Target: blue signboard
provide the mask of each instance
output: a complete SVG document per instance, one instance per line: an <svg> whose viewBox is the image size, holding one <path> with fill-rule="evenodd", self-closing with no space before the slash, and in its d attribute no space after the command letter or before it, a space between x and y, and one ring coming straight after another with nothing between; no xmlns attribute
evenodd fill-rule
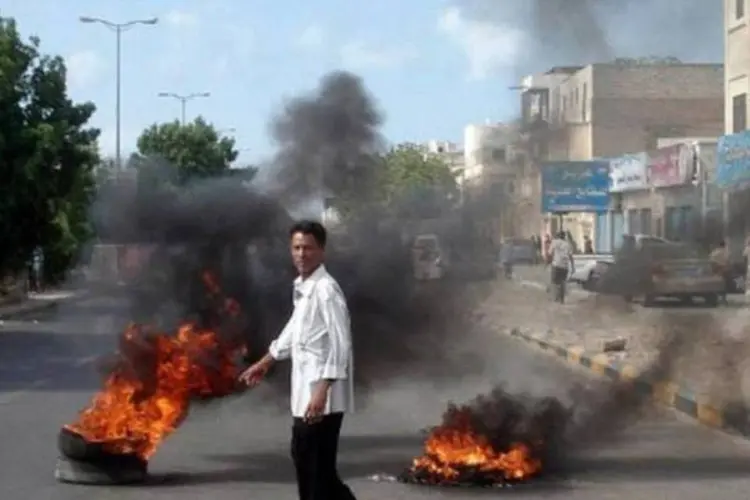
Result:
<svg viewBox="0 0 750 500"><path fill-rule="evenodd" d="M731 188L745 188L750 182L750 131L745 131L739 133L720 137L717 146L717 156L716 183L719 187L726 189Z"/></svg>
<svg viewBox="0 0 750 500"><path fill-rule="evenodd" d="M609 161L596 160L598 161L570 161L546 163L542 167L542 211L547 213L554 212L600 212L607 211L609 207Z"/></svg>

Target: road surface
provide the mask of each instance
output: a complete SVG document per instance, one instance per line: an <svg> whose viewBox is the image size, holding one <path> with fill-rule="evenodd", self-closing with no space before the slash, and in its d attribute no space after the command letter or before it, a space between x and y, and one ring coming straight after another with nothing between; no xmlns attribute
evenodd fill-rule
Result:
<svg viewBox="0 0 750 500"><path fill-rule="evenodd" d="M141 500L243 499L280 500L296 498L288 449L289 423L285 414L262 402L263 391L195 409L186 424L166 442L151 464L152 485L130 488L90 488L58 484L52 479L56 453L56 435L61 425L71 420L96 389L98 381L92 361L96 355L114 346L113 331L124 317L120 306L104 298L91 298L63 310L63 317L40 317L38 321L5 321L0 331L0 428L3 434L0 449L0 498L19 499L77 500L89 494L102 499ZM486 332L475 339L498 361L488 364L485 377L436 386L425 380L415 379L383 389L361 413L346 422L340 458L342 473L361 500L442 498L466 499L491 493L472 490L435 490L431 488L374 482L368 477L377 473L398 473L419 450L418 429L436 423L447 399L465 399L503 380L513 388L554 395L574 383L589 383L586 375L516 341ZM750 446L680 419L671 413L653 411L648 418L590 454L578 459L572 477L559 483L527 485L522 490L526 499L554 498L560 496L579 499L746 499L750 490Z"/></svg>

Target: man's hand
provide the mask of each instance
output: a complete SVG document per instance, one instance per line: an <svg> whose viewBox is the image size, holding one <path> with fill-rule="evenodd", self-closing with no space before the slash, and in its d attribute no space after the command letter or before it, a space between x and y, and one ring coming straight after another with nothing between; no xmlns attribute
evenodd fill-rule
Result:
<svg viewBox="0 0 750 500"><path fill-rule="evenodd" d="M321 380L316 385L313 391L305 413L305 419L307 423L316 423L321 421L327 404L328 394L331 383L327 380Z"/></svg>
<svg viewBox="0 0 750 500"><path fill-rule="evenodd" d="M273 362L273 358L269 355L266 356L242 372L239 377L239 381L250 387L253 387L259 384L266 374Z"/></svg>

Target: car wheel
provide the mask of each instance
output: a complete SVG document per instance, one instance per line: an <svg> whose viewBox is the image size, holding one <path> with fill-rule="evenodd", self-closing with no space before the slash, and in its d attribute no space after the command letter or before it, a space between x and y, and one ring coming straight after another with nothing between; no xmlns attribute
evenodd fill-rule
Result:
<svg viewBox="0 0 750 500"><path fill-rule="evenodd" d="M646 294L644 297L643 302L643 306L646 307L652 307L654 306L656 301L656 297L655 296L650 294Z"/></svg>
<svg viewBox="0 0 750 500"><path fill-rule="evenodd" d="M710 294L704 297L704 299L708 307L716 307L718 306L719 298L717 294Z"/></svg>

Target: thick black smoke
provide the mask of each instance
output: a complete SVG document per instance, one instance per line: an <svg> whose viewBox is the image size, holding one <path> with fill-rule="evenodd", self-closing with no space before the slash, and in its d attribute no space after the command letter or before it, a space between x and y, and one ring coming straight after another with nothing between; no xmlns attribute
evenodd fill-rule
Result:
<svg viewBox="0 0 750 500"><path fill-rule="evenodd" d="M695 349L705 341L716 342L721 326L710 314L688 315L664 316L656 327L659 333L654 359L646 365L635 380L601 381L570 387L565 397L543 397L536 393L512 393L502 384L488 393L479 395L460 405L450 403L438 428L460 430L468 427L498 451L508 450L517 443L524 443L529 447L534 457L542 461L542 475L562 478L576 473L580 467L585 467L585 455L588 450L613 443L630 427L648 414L653 404L651 386L675 380L678 373L678 363L695 354ZM482 470L463 470L462 481L482 484L486 477ZM426 471L406 471L403 477L430 479L430 473ZM730 352L736 345L728 343L723 355L727 361L731 358ZM736 371L731 374L734 383L739 383Z"/></svg>
<svg viewBox="0 0 750 500"><path fill-rule="evenodd" d="M346 72L334 72L323 77L317 89L310 93L290 100L279 114L272 119L270 130L278 148L273 163L272 177L275 190L291 205L300 204L310 197L320 198L345 193L360 201L368 200L373 196L378 153L382 152L385 145L379 129L384 119L360 78Z"/></svg>
<svg viewBox="0 0 750 500"><path fill-rule="evenodd" d="M720 5L710 1L685 0L677 11L667 3L657 0L533 0L522 2L511 0L459 0L454 2L464 19L503 30L520 30L523 36L516 50L516 57L509 65L519 76L543 71L553 66L572 66L611 61L616 58L663 57L676 57L684 61L705 62L721 60L723 47L723 13Z"/></svg>
<svg viewBox="0 0 750 500"><path fill-rule="evenodd" d="M217 275L225 294L239 300L244 315L242 333L249 350L248 363L262 356L291 313L293 271L288 253L288 230L292 221L287 210L308 204L323 194L349 193L365 210L345 227L345 237L351 244L342 246L344 235L334 231L330 233L327 266L340 283L348 300L353 325L356 376L360 388L405 375L418 376L431 367L445 375L451 370L451 357L447 339L468 328L467 298L460 283L420 287L413 278L408 234L404 234L400 223L375 210L367 210L379 164L376 157L384 145L378 129L383 120L359 78L347 73L334 73L323 78L318 88L287 103L271 124L279 150L264 176L266 181L245 185L232 178L204 181L175 189L171 183L170 167L153 158L140 161L138 181L102 198L97 206L98 231L111 241L148 244L151 252L150 264L130 291L133 317L144 322L157 322L166 329L182 320L212 321L212 304L206 303L200 274L206 269ZM434 221L456 252L469 252L475 240L466 229L459 235L453 226ZM282 368L271 381L285 385Z"/></svg>

